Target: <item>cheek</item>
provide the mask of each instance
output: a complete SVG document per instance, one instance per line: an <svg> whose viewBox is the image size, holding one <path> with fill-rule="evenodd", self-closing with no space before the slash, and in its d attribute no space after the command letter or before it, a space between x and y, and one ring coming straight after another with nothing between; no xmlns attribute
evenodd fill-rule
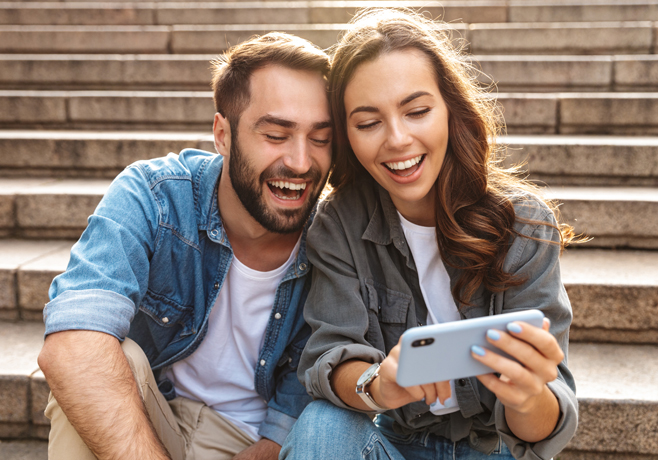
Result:
<svg viewBox="0 0 658 460"><path fill-rule="evenodd" d="M366 139L359 133L349 133L348 138L351 147L355 155L358 160L364 167L368 168L368 163L374 158L373 149L373 142Z"/></svg>

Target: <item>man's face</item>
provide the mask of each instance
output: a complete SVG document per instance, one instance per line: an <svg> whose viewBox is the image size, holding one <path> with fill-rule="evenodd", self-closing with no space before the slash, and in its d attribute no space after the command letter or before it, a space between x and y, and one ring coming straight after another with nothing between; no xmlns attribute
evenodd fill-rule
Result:
<svg viewBox="0 0 658 460"><path fill-rule="evenodd" d="M318 73L294 70L274 65L255 71L251 77L251 94L250 103L238 120L237 127L232 124L232 139L228 164L231 184L243 206L256 221L267 230L276 233L289 233L301 230L324 186L331 162L331 144L332 130L324 80Z"/></svg>

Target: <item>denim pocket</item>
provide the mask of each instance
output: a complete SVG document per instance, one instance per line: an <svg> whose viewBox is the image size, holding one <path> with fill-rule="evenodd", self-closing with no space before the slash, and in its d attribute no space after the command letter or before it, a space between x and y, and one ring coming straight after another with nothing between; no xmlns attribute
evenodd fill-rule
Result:
<svg viewBox="0 0 658 460"><path fill-rule="evenodd" d="M408 294L390 289L372 280L366 280L365 284L368 295L368 311L369 325L367 335L367 340L376 347L384 351L387 355L393 347L398 343L399 338L406 329L407 316L412 297Z"/></svg>
<svg viewBox="0 0 658 460"><path fill-rule="evenodd" d="M163 296L148 290L141 303L139 308L150 320L149 328L152 335L157 338L158 343L163 343L172 344L195 333L193 325L193 306L183 306Z"/></svg>

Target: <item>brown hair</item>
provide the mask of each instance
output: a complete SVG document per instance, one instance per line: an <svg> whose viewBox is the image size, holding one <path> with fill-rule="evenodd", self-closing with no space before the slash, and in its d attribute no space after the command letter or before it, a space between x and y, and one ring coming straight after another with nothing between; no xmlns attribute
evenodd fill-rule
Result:
<svg viewBox="0 0 658 460"><path fill-rule="evenodd" d="M250 78L253 72L270 64L279 65L295 70L304 70L317 72L325 77L329 74L329 58L326 53L310 42L299 37L284 33L274 32L261 36L255 36L244 42L232 47L212 61L212 83L213 95L216 111L222 114L235 127L240 116L250 101Z"/></svg>
<svg viewBox="0 0 658 460"><path fill-rule="evenodd" d="M511 198L532 194L537 188L500 167L494 138L503 130L495 101L475 82L476 75L461 48L454 45L446 24L432 21L409 10L373 8L359 12L334 49L329 84L332 111L336 127L336 164L329 181L336 191L369 175L352 152L347 135L344 99L345 89L359 66L389 52L413 48L425 54L435 70L439 90L449 110L449 141L442 167L435 184L436 197L435 206L436 231L440 254L444 262L464 271L451 292L461 304L468 304L475 291L482 284L491 292L499 292L525 281L503 271L503 265L517 218ZM561 248L573 239L573 228L563 224L554 227L559 230ZM557 217L557 209L553 203L546 202Z"/></svg>

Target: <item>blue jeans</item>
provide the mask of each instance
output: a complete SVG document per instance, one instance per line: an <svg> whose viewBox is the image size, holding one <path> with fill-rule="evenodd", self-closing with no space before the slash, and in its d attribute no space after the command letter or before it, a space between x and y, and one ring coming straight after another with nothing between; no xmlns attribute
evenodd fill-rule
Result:
<svg viewBox="0 0 658 460"><path fill-rule="evenodd" d="M393 432L391 418L380 414L373 423L367 415L340 408L325 400L316 400L307 406L283 445L279 459L284 460L332 459L347 460L441 460L445 459L464 460L514 460L506 445L501 441L494 452L489 456L471 448L466 439L454 443L447 439L423 431L409 435L399 435Z"/></svg>

